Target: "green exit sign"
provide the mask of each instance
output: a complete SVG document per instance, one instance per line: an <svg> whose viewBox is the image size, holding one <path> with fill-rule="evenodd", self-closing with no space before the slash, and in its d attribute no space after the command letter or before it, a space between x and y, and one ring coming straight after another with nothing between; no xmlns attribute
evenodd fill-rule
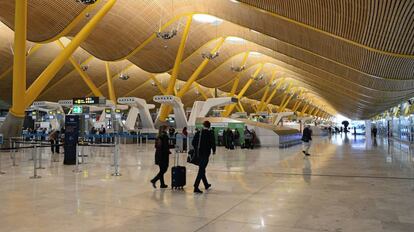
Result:
<svg viewBox="0 0 414 232"><path fill-rule="evenodd" d="M82 114L83 113L83 109L82 106L74 106L73 109L73 114Z"/></svg>

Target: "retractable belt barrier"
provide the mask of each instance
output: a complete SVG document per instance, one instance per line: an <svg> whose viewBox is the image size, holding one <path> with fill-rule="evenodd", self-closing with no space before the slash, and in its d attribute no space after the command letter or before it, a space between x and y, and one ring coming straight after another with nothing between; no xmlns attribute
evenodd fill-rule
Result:
<svg viewBox="0 0 414 232"><path fill-rule="evenodd" d="M143 152L143 142L147 145L149 140L155 140L156 136L155 134L147 134L139 133L135 134L127 133L111 133L109 134L95 134L97 135L87 134L86 136L80 137L80 141L85 141L77 144L76 159L76 165L73 171L77 173L81 172L79 160L79 157L82 157L82 165L84 162L84 154L83 147L100 147L113 148L113 163L114 169L113 176L121 176L120 169L120 145L123 138L126 145L126 139L136 139L138 150ZM38 152L40 148L51 147L59 147L64 146L64 143L50 144L46 134L40 133L34 133L30 134L26 133L19 137L15 137L4 140L9 142L9 147L0 148L0 151L7 151L11 152L11 157L13 162L13 166L18 166L16 163L16 152L21 150L32 149L30 161L33 161L33 175L29 178L38 179L42 177L37 172L38 169L45 169L42 165L42 152ZM0 160L0 174L5 174L5 172L1 171L1 158ZM101 141L105 140L108 142L94 143L96 140Z"/></svg>

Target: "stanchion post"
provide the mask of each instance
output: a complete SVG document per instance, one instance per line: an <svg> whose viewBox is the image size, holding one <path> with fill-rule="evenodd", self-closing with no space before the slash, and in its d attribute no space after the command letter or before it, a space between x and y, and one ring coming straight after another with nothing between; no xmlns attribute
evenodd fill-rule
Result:
<svg viewBox="0 0 414 232"><path fill-rule="evenodd" d="M6 172L3 172L1 169L1 154L0 157L0 175L6 174Z"/></svg>
<svg viewBox="0 0 414 232"><path fill-rule="evenodd" d="M114 148L114 174L113 172L112 176L121 176L121 174L119 168L119 142L118 144L120 138L118 138L118 143L117 140L117 139L115 136L114 138L115 145Z"/></svg>
<svg viewBox="0 0 414 232"><path fill-rule="evenodd" d="M29 177L32 179L38 179L42 177L38 175L37 174L37 166L36 168L37 162L37 146L38 145L34 144L32 152L33 162L33 176Z"/></svg>
<svg viewBox="0 0 414 232"><path fill-rule="evenodd" d="M80 148L80 154L82 162L80 163L84 164L85 162L84 156L85 158L84 147L82 143L82 146Z"/></svg>
<svg viewBox="0 0 414 232"><path fill-rule="evenodd" d="M32 156L30 160L29 158L29 161L33 161L35 158L35 154L36 153L32 152ZM34 144L34 141L29 142L32 144Z"/></svg>
<svg viewBox="0 0 414 232"><path fill-rule="evenodd" d="M137 130L136 137L137 135L136 140L137 147L139 150L139 138L140 136Z"/></svg>
<svg viewBox="0 0 414 232"><path fill-rule="evenodd" d="M13 143L13 149L14 147L12 157L13 165L14 167L18 166L16 163L16 157L17 149L16 151L17 147L17 144L14 140Z"/></svg>
<svg viewBox="0 0 414 232"><path fill-rule="evenodd" d="M81 171L79 165L79 159L78 161L79 157L79 153L77 153L81 151L79 151L79 147L77 144L76 149L76 153L75 158L76 156L75 165L75 169L72 171L75 173L80 173Z"/></svg>
<svg viewBox="0 0 414 232"><path fill-rule="evenodd" d="M38 155L38 164L39 164L37 168L38 169L44 169L46 168L42 167L42 151L41 148L39 153L38 151L36 152Z"/></svg>

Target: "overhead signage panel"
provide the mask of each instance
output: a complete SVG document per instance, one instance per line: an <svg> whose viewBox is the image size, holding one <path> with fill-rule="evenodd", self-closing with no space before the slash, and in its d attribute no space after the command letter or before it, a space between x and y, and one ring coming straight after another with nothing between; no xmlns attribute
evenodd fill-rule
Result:
<svg viewBox="0 0 414 232"><path fill-rule="evenodd" d="M100 98L98 97L84 97L80 98L73 98L73 104L76 105L94 105L101 104Z"/></svg>

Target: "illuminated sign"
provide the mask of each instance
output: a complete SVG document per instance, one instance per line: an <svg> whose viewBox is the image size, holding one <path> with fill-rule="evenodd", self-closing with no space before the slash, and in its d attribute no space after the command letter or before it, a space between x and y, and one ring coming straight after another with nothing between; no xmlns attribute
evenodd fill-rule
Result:
<svg viewBox="0 0 414 232"><path fill-rule="evenodd" d="M72 113L73 112L75 114L82 114L83 113L83 109L82 106L74 106L73 109Z"/></svg>
<svg viewBox="0 0 414 232"><path fill-rule="evenodd" d="M105 118L111 118L111 116L112 110L110 109L105 109L105 115L106 113Z"/></svg>
<svg viewBox="0 0 414 232"><path fill-rule="evenodd" d="M86 97L82 98L73 98L73 104L76 105L91 105L100 104L100 98L98 97Z"/></svg>
<svg viewBox="0 0 414 232"><path fill-rule="evenodd" d="M119 109L115 109L115 113L121 113L121 110Z"/></svg>

